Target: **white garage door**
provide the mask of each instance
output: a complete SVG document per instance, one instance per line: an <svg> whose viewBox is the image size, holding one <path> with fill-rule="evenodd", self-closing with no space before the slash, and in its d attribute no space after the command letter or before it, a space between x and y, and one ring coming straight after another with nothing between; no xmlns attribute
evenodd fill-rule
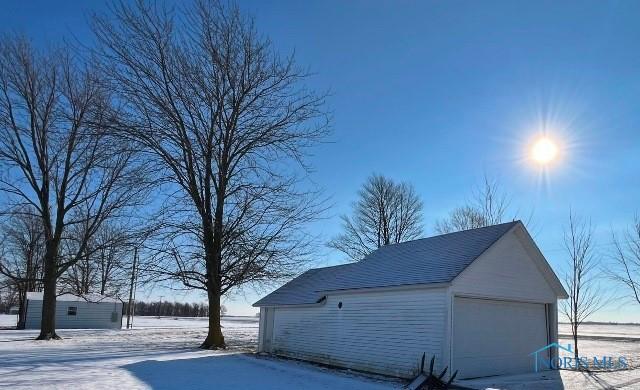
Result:
<svg viewBox="0 0 640 390"><path fill-rule="evenodd" d="M547 332L545 304L538 304L464 298L457 297L454 301L453 336L453 368L459 370L459 379L484 376L514 374L532 372L534 368L531 353L547 344Z"/></svg>

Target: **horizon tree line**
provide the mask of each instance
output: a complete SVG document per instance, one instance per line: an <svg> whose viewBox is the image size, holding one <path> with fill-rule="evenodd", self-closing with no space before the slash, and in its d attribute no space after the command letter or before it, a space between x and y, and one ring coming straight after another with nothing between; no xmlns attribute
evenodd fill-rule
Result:
<svg viewBox="0 0 640 390"><path fill-rule="evenodd" d="M182 317L209 317L209 308L207 304L203 303L191 303L187 302L183 303L179 302L163 301L153 301L149 302L145 301L136 301L134 305L134 310L135 316L159 316ZM227 314L227 309L225 305L221 305L220 310L220 315L223 316ZM126 313L128 309L128 302L125 302L123 306L123 313Z"/></svg>

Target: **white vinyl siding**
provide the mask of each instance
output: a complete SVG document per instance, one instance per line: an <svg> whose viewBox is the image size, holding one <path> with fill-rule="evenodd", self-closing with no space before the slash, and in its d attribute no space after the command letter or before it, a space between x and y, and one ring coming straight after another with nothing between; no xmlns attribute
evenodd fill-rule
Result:
<svg viewBox="0 0 640 390"><path fill-rule="evenodd" d="M56 301L56 329L121 329L122 307L122 303L106 302L63 301L62 301ZM42 312L42 300L28 300L26 322L25 327L28 329L39 329L40 327ZM69 315L69 307L76 307L76 315Z"/></svg>
<svg viewBox="0 0 640 390"><path fill-rule="evenodd" d="M538 268L530 253L525 248L517 235L512 231L506 234L476 260L455 279L452 284L452 290L454 294L503 299L520 300L530 302L552 303L556 302L557 296Z"/></svg>
<svg viewBox="0 0 640 390"><path fill-rule="evenodd" d="M422 355L425 351L429 359L434 354L439 367L442 362L446 324L446 288L336 294L328 296L324 303L314 306L269 308L275 311L271 352L282 355L360 370L410 378L418 371ZM342 301L342 308L337 307Z"/></svg>
<svg viewBox="0 0 640 390"><path fill-rule="evenodd" d="M272 348L271 347L271 341L273 336L273 332L274 314L275 308L261 307L260 310L259 326L258 343L258 352L270 352Z"/></svg>

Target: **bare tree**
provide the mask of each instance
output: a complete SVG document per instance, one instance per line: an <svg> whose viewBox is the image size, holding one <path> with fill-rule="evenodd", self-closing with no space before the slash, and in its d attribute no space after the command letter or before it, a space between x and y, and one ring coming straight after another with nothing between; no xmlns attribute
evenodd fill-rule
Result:
<svg viewBox="0 0 640 390"><path fill-rule="evenodd" d="M132 266L130 260L135 246L139 245L140 239L144 237L146 227L141 231L129 228L125 225L108 224L101 229L96 238L98 250L95 256L99 273L99 286L98 290L101 295L119 296L125 292Z"/></svg>
<svg viewBox="0 0 640 390"><path fill-rule="evenodd" d="M88 294L92 292L97 280L97 271L92 256L95 250L95 234L86 243L82 252L79 252L79 246L83 244L77 240L63 240L58 256L65 261L65 259L72 258L78 254L78 258L64 273L60 275L58 290L62 293L69 293L80 296ZM83 237L85 234L83 224L68 226L68 235L71 237Z"/></svg>
<svg viewBox="0 0 640 390"><path fill-rule="evenodd" d="M465 206L458 207L451 211L446 219L438 220L435 226L435 231L440 234L448 233L478 228L488 226L490 225L484 215L476 208L467 205Z"/></svg>
<svg viewBox="0 0 640 390"><path fill-rule="evenodd" d="M7 278L3 275L0 275L0 313L4 313L15 314L10 312L14 306L19 305L19 295L16 284L11 280ZM0 254L2 253L0 249Z"/></svg>
<svg viewBox="0 0 640 390"><path fill-rule="evenodd" d="M2 275L0 275L0 313L9 313L15 305L19 304L19 300L18 295L15 284L13 282Z"/></svg>
<svg viewBox="0 0 640 390"><path fill-rule="evenodd" d="M594 250L593 229L590 221L578 218L570 211L569 218L569 223L564 232L564 243L567 253L567 264L568 268L565 273L564 280L565 286L569 294L569 298L561 303L560 310L568 319L571 324L571 330L575 348L574 350L575 360L579 355L578 342L579 338L578 334L580 326L586 319L606 305L608 301L600 288L596 278L598 270L599 259Z"/></svg>
<svg viewBox="0 0 640 390"><path fill-rule="evenodd" d="M43 276L42 258L44 251L44 242L43 231L39 220L35 217L30 209L26 209L24 213L13 215L2 225L0 235L1 245L4 249L0 254L0 274L6 278L8 283L17 294L18 304L20 308L17 325L19 329L24 328L26 317L26 294L30 291L41 291Z"/></svg>
<svg viewBox="0 0 640 390"><path fill-rule="evenodd" d="M93 29L99 42L98 55L104 62L103 72L109 75L128 113L124 137L137 141L163 176L171 195L163 209L163 237L154 266L160 281L162 276L182 283L185 287L206 291L209 303L209 332L201 348L224 348L225 344L220 325L220 297L235 287L289 275L309 251L309 237L303 228L318 216L317 194L301 181L306 177L305 152L326 134L328 120L321 110L324 98L303 87L308 74L296 66L293 57L281 58L268 41L257 33L252 19L242 15L237 7L224 5L216 1L200 1L174 11L140 2L134 4L116 3L110 15L96 16L93 21Z"/></svg>
<svg viewBox="0 0 640 390"><path fill-rule="evenodd" d="M55 329L55 311L58 278L84 255L87 244L103 222L124 212L142 193L139 167L133 161L134 153L117 143L108 133L109 124L117 114L111 108L108 91L93 68L72 57L68 49L37 51L24 38L4 37L0 42L0 169L0 191L5 197L7 214L25 215L25 207L29 207L29 215L36 217L41 225L45 246L42 259L44 295L40 339L58 338ZM59 252L67 239L77 242L77 252L62 259ZM70 235L69 227L81 224L84 228L81 236Z"/></svg>
<svg viewBox="0 0 640 390"><path fill-rule="evenodd" d="M449 214L447 218L437 221L435 227L436 232L441 234L483 227L501 223L505 221L510 202L508 197L502 190L497 180L490 179L485 175L482 185L474 190L471 199L468 204L454 209Z"/></svg>
<svg viewBox="0 0 640 390"><path fill-rule="evenodd" d="M422 212L423 204L416 194L412 185L405 183L395 183L393 180L380 175L371 175L359 191L359 200L353 204L353 217L341 216L344 232L330 241L328 245L346 254L353 261L361 260L373 251L381 246L415 239L420 237L422 233Z"/></svg>
<svg viewBox="0 0 640 390"><path fill-rule="evenodd" d="M66 273L61 276L61 287L63 292L68 292L78 295L93 293L117 297L124 294L129 278L131 266L131 255L138 240L146 231L146 225L141 228L118 224L113 221L105 221L85 246L85 251L77 262L68 269ZM61 257L65 257L69 253L72 257L77 251L77 242L68 241L69 247L62 250ZM77 231L74 235L83 236L85 232Z"/></svg>
<svg viewBox="0 0 640 390"><path fill-rule="evenodd" d="M632 227L625 232L620 237L614 234L613 241L615 247L614 258L614 266L607 273L616 281L626 286L631 296L636 302L640 304L640 216L636 215Z"/></svg>

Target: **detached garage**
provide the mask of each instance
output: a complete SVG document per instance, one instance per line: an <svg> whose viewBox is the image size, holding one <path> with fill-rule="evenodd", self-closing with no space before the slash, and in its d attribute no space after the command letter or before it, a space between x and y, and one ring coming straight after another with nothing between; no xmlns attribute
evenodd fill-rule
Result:
<svg viewBox="0 0 640 390"><path fill-rule="evenodd" d="M61 329L120 329L122 325L122 309L123 305L120 300L98 294L89 294L82 296L78 296L70 294L64 294L57 297L56 302L56 328ZM43 292L28 292L26 301L27 309L25 327L27 329L40 329L42 314L42 310Z"/></svg>
<svg viewBox="0 0 640 390"><path fill-rule="evenodd" d="M530 372L535 368L531 353L550 343L557 341L557 300L568 297L565 290L521 222L515 222L448 234L382 247L358 263L309 270L254 304L260 311L259 351L353 369L407 378L418 374L422 355L435 356L438 368L446 366L459 371L458 379Z"/></svg>

